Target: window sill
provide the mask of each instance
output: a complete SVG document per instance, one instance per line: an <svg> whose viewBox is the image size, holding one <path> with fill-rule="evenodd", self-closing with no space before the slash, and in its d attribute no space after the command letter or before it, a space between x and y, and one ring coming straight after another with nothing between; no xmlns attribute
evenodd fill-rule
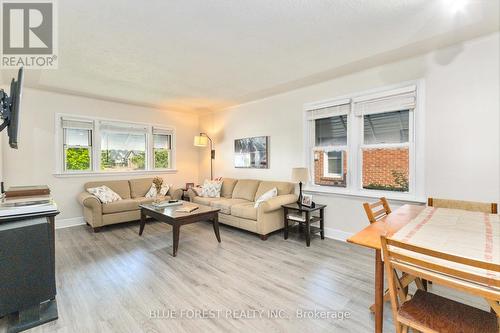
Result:
<svg viewBox="0 0 500 333"><path fill-rule="evenodd" d="M53 173L53 177L54 176L58 178L83 177L118 176L130 175L137 176L142 175L165 174L174 174L179 171L175 169L162 169L160 170L136 171L128 171L106 172L85 172L57 173Z"/></svg>
<svg viewBox="0 0 500 333"><path fill-rule="evenodd" d="M368 199L384 197L390 200L398 201L408 203L426 203L426 198L421 196L417 196L413 194L395 193L397 192L392 193L387 191L367 190L354 191L342 188L325 188L322 186L315 186L309 185L304 188L303 192L314 194L330 196L335 196L355 198L370 198Z"/></svg>

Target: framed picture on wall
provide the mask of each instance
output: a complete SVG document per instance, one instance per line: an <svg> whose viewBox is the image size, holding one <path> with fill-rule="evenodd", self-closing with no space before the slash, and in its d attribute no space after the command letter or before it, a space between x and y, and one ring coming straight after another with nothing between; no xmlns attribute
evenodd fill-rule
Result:
<svg viewBox="0 0 500 333"><path fill-rule="evenodd" d="M261 137L244 138L240 139L236 139L234 143L234 164L236 168L257 168L262 169L269 168L269 136L259 136Z"/></svg>

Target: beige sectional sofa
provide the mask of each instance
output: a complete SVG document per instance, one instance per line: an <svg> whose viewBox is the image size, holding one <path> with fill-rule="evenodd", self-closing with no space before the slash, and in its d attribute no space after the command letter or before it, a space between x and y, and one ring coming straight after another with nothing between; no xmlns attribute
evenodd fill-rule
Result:
<svg viewBox="0 0 500 333"><path fill-rule="evenodd" d="M151 203L153 199L144 198L151 186L153 178L140 178L140 179L105 181L97 181L85 183L84 186L85 191L81 193L78 198L83 207L83 213L85 221L97 231L103 226L113 224L138 220L140 219L140 213L139 204L147 203ZM119 195L123 199L108 204L104 204L95 196L86 191L88 188L97 187L103 185L107 186ZM182 189L176 189L171 187L165 197L162 197L163 200L177 199L181 199L183 193Z"/></svg>
<svg viewBox="0 0 500 333"><path fill-rule="evenodd" d="M197 196L193 190L189 190L188 194L192 202L213 207L220 209L219 216L219 222L259 234L263 240L267 239L268 233L284 228L282 205L296 202L297 198L295 194L295 184L287 182L266 181L243 179L241 180L228 178L224 178L223 181L220 198L210 198ZM275 186L278 191L278 196L260 204L258 208L254 208L255 200Z"/></svg>

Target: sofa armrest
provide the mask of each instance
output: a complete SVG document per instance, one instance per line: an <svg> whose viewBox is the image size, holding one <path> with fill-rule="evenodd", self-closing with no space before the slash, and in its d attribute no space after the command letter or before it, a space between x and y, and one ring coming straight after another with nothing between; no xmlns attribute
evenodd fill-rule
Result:
<svg viewBox="0 0 500 333"><path fill-rule="evenodd" d="M95 196L87 192L83 192L78 196L78 201L85 207L91 209L100 213L102 212L102 205L100 200Z"/></svg>
<svg viewBox="0 0 500 333"><path fill-rule="evenodd" d="M95 196L87 192L83 192L78 196L78 200L83 207L83 213L85 221L93 227L95 228L99 227L103 225L102 216L102 204L100 200Z"/></svg>
<svg viewBox="0 0 500 333"><path fill-rule="evenodd" d="M290 204L296 202L298 197L294 194L285 194L287 195L282 195L274 197L260 204L260 208L266 213L274 211L280 209L282 205Z"/></svg>
<svg viewBox="0 0 500 333"><path fill-rule="evenodd" d="M168 192L168 195L170 195L172 200L181 200L183 195L183 190L180 188L171 187Z"/></svg>

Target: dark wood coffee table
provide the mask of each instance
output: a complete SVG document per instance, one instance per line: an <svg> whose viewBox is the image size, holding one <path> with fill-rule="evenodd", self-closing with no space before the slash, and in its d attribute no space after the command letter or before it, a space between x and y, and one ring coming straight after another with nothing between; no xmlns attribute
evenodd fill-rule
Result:
<svg viewBox="0 0 500 333"><path fill-rule="evenodd" d="M139 206L141 210L141 217L139 235L142 235L145 227L147 215L157 220L171 225L173 229L173 256L176 256L178 248L180 228L183 225L204 221L211 220L213 224L213 228L217 239L220 244L221 240L219 230L218 215L219 209L215 209L207 206L197 205L199 208L189 213L177 212L177 209L181 207L180 205L172 206L164 208L158 208L150 204L144 204ZM193 205L194 204L184 202L183 204Z"/></svg>

